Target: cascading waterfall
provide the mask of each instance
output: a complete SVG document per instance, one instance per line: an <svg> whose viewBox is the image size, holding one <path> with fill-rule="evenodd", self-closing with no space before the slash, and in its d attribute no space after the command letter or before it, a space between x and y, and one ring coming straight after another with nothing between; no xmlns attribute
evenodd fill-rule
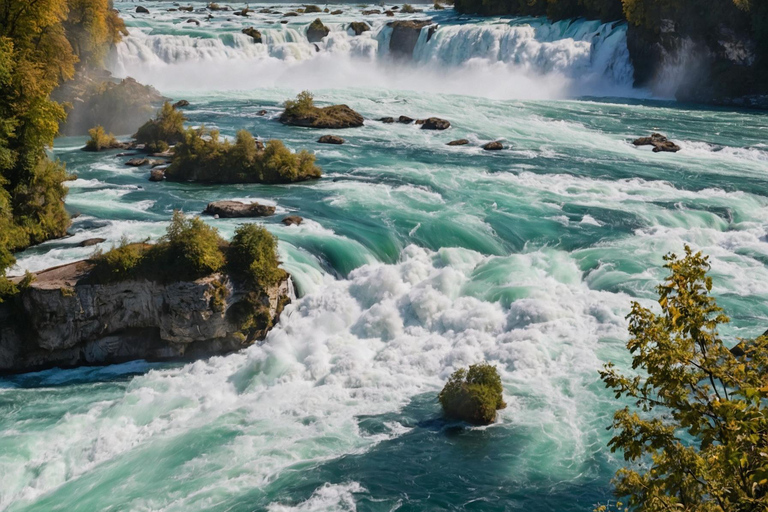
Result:
<svg viewBox="0 0 768 512"><path fill-rule="evenodd" d="M486 87L488 75L493 74L506 84L506 88L493 94L511 97L543 97L609 93L620 90L625 94L632 88L632 68L626 46L626 26L619 23L602 24L594 21L575 20L552 23L536 18L463 22L453 15L433 16L437 29L423 28L410 60L393 62L389 52L393 29L386 24L392 19L380 16L372 20L347 7L348 13L343 20L326 15L321 19L331 31L321 42L310 43L305 34L313 15L293 19L289 25L275 24L268 15L253 14L246 20L202 20L203 25L186 30L169 22L160 28L136 26L114 52L111 67L117 76L130 76L171 90L190 83L189 77L202 64L215 66L217 73L202 78L201 87L248 89L252 83L261 86L315 87L318 82L324 87L366 86L371 83L387 83L400 88L457 92ZM349 22L361 19L370 22L371 30L356 36L348 28ZM254 26L261 32L263 43L259 44L240 32L244 26Z"/></svg>

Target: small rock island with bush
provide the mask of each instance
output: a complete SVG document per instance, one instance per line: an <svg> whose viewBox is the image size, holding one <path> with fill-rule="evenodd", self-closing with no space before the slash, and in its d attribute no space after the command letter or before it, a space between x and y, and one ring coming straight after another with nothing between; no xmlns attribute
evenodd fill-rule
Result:
<svg viewBox="0 0 768 512"><path fill-rule="evenodd" d="M462 368L455 371L440 393L438 397L446 417L463 421L476 425L485 425L493 423L496 419L497 411L506 408L506 404L503 399L503 389L500 376L495 366L485 363L470 365L468 370Z"/></svg>
<svg viewBox="0 0 768 512"><path fill-rule="evenodd" d="M97 253L89 259L49 269L16 281L17 293L0 305L0 373L23 372L48 368L111 364L140 359L155 361L184 360L233 352L264 338L291 299L292 291L289 275L279 267L275 237L262 227L252 224L240 225L230 243L221 238L217 230L197 218L188 218L176 211L165 235L157 244L125 242L105 253Z"/></svg>

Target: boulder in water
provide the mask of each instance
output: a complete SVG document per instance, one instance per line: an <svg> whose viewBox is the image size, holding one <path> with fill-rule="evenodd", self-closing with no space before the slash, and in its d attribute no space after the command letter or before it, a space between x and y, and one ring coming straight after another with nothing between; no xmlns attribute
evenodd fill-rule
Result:
<svg viewBox="0 0 768 512"><path fill-rule="evenodd" d="M450 122L444 119L433 117L416 121L416 124L421 125L421 129L432 130L443 130L447 129L451 126Z"/></svg>
<svg viewBox="0 0 768 512"><path fill-rule="evenodd" d="M248 27L241 30L242 33L251 37L255 43L262 43L262 34L256 29L252 27Z"/></svg>
<svg viewBox="0 0 768 512"><path fill-rule="evenodd" d="M334 135L324 135L319 138L317 142L319 143L340 145L344 143L344 139L338 136Z"/></svg>
<svg viewBox="0 0 768 512"><path fill-rule="evenodd" d="M320 42L323 38L327 36L330 31L330 29L323 24L319 17L311 23L307 29L306 35L309 42L313 43Z"/></svg>
<svg viewBox="0 0 768 512"><path fill-rule="evenodd" d="M292 12L288 12L284 14L283 13L283 17L296 17L300 15L296 12L294 12L290 11Z"/></svg>
<svg viewBox="0 0 768 512"><path fill-rule="evenodd" d="M124 163L126 164L125 165L134 167L138 167L146 165L149 163L149 160L145 158L133 158Z"/></svg>
<svg viewBox="0 0 768 512"><path fill-rule="evenodd" d="M500 150L504 149L504 148L503 144L499 141L495 141L484 144L482 147L482 149L491 151L496 150Z"/></svg>
<svg viewBox="0 0 768 512"><path fill-rule="evenodd" d="M173 108L177 109L186 107L190 105L189 101L183 99L178 101L173 104Z"/></svg>
<svg viewBox="0 0 768 512"><path fill-rule="evenodd" d="M351 22L348 29L353 31L356 37L362 34L362 33L370 30L370 26L364 22Z"/></svg>
<svg viewBox="0 0 768 512"><path fill-rule="evenodd" d="M314 105L313 97L309 92L305 91L298 95L297 100L290 100L286 102L286 107L280 117L280 122L289 125L316 128L337 129L363 126L364 117L346 105L334 105L320 108Z"/></svg>
<svg viewBox="0 0 768 512"><path fill-rule="evenodd" d="M395 15L395 13L391 10L387 10L386 12L385 10L385 15L389 17L394 17Z"/></svg>
<svg viewBox="0 0 768 512"><path fill-rule="evenodd" d="M303 218L299 216L295 215L290 215L292 216L287 216L282 219L281 222L287 226L294 225L299 225L303 222Z"/></svg>
<svg viewBox="0 0 768 512"><path fill-rule="evenodd" d="M305 6L304 11L306 14L317 13L323 12L321 11L323 10L316 5L309 5Z"/></svg>
<svg viewBox="0 0 768 512"><path fill-rule="evenodd" d="M343 11L341 10L335 10L330 13L332 15L339 15L343 14Z"/></svg>
<svg viewBox="0 0 768 512"><path fill-rule="evenodd" d="M377 9L373 9L369 10L363 10L362 13L364 15L373 15L382 14L382 11Z"/></svg>
<svg viewBox="0 0 768 512"><path fill-rule="evenodd" d="M263 109L261 111L260 109L257 113L258 116L264 116L268 114L267 110Z"/></svg>
<svg viewBox="0 0 768 512"><path fill-rule="evenodd" d="M237 201L228 201L217 201L209 203L203 213L224 218L262 217L274 215L276 209L274 206L262 205L258 203L252 203L248 204Z"/></svg>
<svg viewBox="0 0 768 512"><path fill-rule="evenodd" d="M406 124L410 124L414 122L414 119L407 116L402 115L398 118L397 122L399 123Z"/></svg>
<svg viewBox="0 0 768 512"><path fill-rule="evenodd" d="M188 23L195 23L198 27L200 24L200 22L198 20L194 19L189 19L185 22Z"/></svg>
<svg viewBox="0 0 768 512"><path fill-rule="evenodd" d="M379 121L386 124L390 124L395 122L395 119L392 117L383 117L379 119Z"/></svg>
<svg viewBox="0 0 768 512"><path fill-rule="evenodd" d="M106 239L102 238L90 238L85 240L84 240L78 244L80 248L81 247L88 247L96 245L102 243L106 241Z"/></svg>
<svg viewBox="0 0 768 512"><path fill-rule="evenodd" d="M137 6L135 12L138 13L145 14L149 14L149 10L146 8L142 6Z"/></svg>
<svg viewBox="0 0 768 512"><path fill-rule="evenodd" d="M640 146L649 145L653 146L653 152L676 152L681 149L678 145L671 141L664 135L658 133L654 133L649 137L642 137L633 141L634 146Z"/></svg>
<svg viewBox="0 0 768 512"><path fill-rule="evenodd" d="M149 181L153 182L157 182L162 181L165 179L165 168L161 168L163 169L152 169L150 173Z"/></svg>
<svg viewBox="0 0 768 512"><path fill-rule="evenodd" d="M469 140L465 139L457 139L459 140L454 140L447 143L448 146L458 146L465 145L469 144Z"/></svg>
<svg viewBox="0 0 768 512"><path fill-rule="evenodd" d="M403 20L388 23L388 26L392 28L392 32L390 40L390 51L393 56L401 58L411 58L422 29L427 26L432 25L432 20ZM431 30L428 39L431 37L433 30Z"/></svg>
<svg viewBox="0 0 768 512"><path fill-rule="evenodd" d="M191 6L182 6L178 7L178 10L181 11L189 12L193 12L194 8L194 7L190 5Z"/></svg>

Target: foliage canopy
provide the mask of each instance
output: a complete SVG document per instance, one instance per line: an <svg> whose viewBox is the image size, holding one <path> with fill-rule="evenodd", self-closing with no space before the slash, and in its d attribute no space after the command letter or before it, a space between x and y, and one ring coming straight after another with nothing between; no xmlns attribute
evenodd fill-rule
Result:
<svg viewBox="0 0 768 512"><path fill-rule="evenodd" d="M628 317L631 337L627 345L632 357L633 376L624 375L609 363L601 373L602 379L618 398L627 399L631 404L615 412L612 427L615 433L609 444L612 451L620 451L631 465L618 471L615 482L617 496L627 497L629 509L649 512L674 510L693 511L756 511L768 508L768 336L742 342L729 351L716 329L729 320L711 295L712 279L707 274L709 259L686 246L683 258L672 254L665 257L670 274L658 288L661 313L656 314L635 302Z"/></svg>
<svg viewBox="0 0 768 512"><path fill-rule="evenodd" d="M468 370L462 368L455 371L440 393L438 397L446 416L476 424L489 424L496 420L496 411L506 407L502 394L503 390L501 379L495 366L485 363L471 365Z"/></svg>

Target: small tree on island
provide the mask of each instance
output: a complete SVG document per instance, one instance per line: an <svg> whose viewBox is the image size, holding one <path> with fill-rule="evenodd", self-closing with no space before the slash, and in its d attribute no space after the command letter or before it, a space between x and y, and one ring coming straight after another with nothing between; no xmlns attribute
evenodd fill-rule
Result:
<svg viewBox="0 0 768 512"><path fill-rule="evenodd" d="M629 399L631 404L615 412L612 427L616 434L608 443L612 452L621 451L631 465L618 471L614 480L616 495L626 498L627 509L642 511L755 511L768 509L768 337L762 336L750 341L742 341L730 351L724 344L716 328L730 320L711 296L712 278L706 275L710 267L708 259L685 246L685 257L665 256L666 267L671 273L658 288L661 312L658 316L635 301L628 317L631 337L626 346L632 355L632 367L639 375L628 376L621 373L609 362L600 376L617 398ZM603 511L610 507L600 505L596 510Z"/></svg>

